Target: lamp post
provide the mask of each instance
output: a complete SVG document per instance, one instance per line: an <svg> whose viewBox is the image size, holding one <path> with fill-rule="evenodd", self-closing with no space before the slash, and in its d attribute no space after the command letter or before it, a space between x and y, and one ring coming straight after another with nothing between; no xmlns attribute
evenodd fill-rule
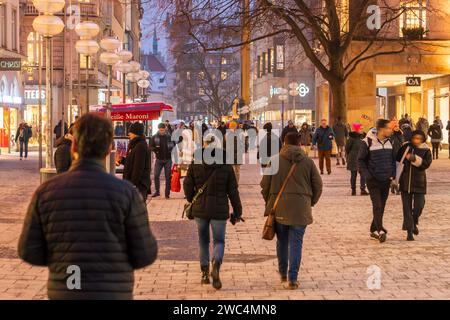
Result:
<svg viewBox="0 0 450 320"><path fill-rule="evenodd" d="M287 89L281 88L279 91L280 94L278 95L279 101L280 99L282 104L281 108L281 112L282 130L284 127L284 100L285 102L288 98L287 92L288 93Z"/></svg>
<svg viewBox="0 0 450 320"><path fill-rule="evenodd" d="M115 38L111 37L107 37L100 41L100 46L104 51L100 56L100 61L108 66L108 70L107 91L106 101L107 117L110 118L111 116L111 96L112 74L112 66L116 64L121 59L115 52L121 45L120 41Z"/></svg>
<svg viewBox="0 0 450 320"><path fill-rule="evenodd" d="M129 63L131 66L131 72L126 75L126 80L133 83L137 82L142 79L142 75L140 72L140 64L136 62L133 61ZM134 101L134 93L133 91L132 98L133 103Z"/></svg>
<svg viewBox="0 0 450 320"><path fill-rule="evenodd" d="M142 88L142 101L146 101L147 100L146 89L150 86L150 82L151 81L147 80L150 75L150 73L149 72L145 70L141 70L140 72L141 78L137 83L138 87Z"/></svg>
<svg viewBox="0 0 450 320"><path fill-rule="evenodd" d="M86 21L76 24L75 31L81 39L77 41L75 45L76 50L79 54L83 54L85 56L86 86L86 102L85 109L83 113L89 112L89 57L95 55L99 49L99 45L93 38L97 36L100 30L99 26L95 23L90 21Z"/></svg>
<svg viewBox="0 0 450 320"><path fill-rule="evenodd" d="M122 73L122 103L126 103L126 96L125 89L126 83L125 85L126 74L132 71L132 66L128 63L131 59L133 54L129 51L124 49L117 53L119 56L120 62L116 64L116 69L120 72Z"/></svg>
<svg viewBox="0 0 450 320"><path fill-rule="evenodd" d="M289 85L289 95L293 97L293 105L294 121L295 124L295 116L296 118L295 112L296 108L295 103L295 97L299 95L299 92L297 88L298 88L299 84L296 82L291 82Z"/></svg>
<svg viewBox="0 0 450 320"><path fill-rule="evenodd" d="M41 182L46 180L54 174L53 161L52 113L52 104L51 69L51 52L52 54L51 41L52 37L62 32L64 28L64 22L54 14L62 10L65 4L65 0L34 0L33 5L41 14L34 19L32 25L34 30L46 39L46 48L45 52L46 58L46 70L45 74L46 80L46 98L47 120L47 131L45 164L45 168L41 168Z"/></svg>

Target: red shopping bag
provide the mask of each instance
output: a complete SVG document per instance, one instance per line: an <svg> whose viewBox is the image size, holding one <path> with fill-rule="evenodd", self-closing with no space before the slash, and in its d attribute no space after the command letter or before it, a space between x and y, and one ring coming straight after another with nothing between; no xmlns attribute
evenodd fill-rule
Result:
<svg viewBox="0 0 450 320"><path fill-rule="evenodd" d="M175 165L172 167L171 184L171 191L174 192L180 192L181 190L181 173L178 168L179 167Z"/></svg>

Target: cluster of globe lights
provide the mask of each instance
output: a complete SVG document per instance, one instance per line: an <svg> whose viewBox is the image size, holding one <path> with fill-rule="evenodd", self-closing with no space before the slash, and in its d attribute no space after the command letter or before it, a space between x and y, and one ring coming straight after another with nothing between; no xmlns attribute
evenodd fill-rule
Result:
<svg viewBox="0 0 450 320"><path fill-rule="evenodd" d="M65 0L33 0L32 2L35 8L42 14L36 17L33 21L32 25L34 30L41 35L45 37L52 37L62 32L64 28L64 23L60 17L53 15L58 12L59 12L63 9L65 4Z"/></svg>

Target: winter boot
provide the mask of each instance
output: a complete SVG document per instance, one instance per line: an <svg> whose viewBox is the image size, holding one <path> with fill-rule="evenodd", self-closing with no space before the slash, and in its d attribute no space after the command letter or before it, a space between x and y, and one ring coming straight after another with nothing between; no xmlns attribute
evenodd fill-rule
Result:
<svg viewBox="0 0 450 320"><path fill-rule="evenodd" d="M356 196L356 190L354 189L352 189L351 195L354 196Z"/></svg>
<svg viewBox="0 0 450 320"><path fill-rule="evenodd" d="M413 232L408 231L407 236L407 241L414 241Z"/></svg>
<svg viewBox="0 0 450 320"><path fill-rule="evenodd" d="M201 280L201 284L210 284L210 278L209 269L209 265L207 266L203 266L201 267L202 275Z"/></svg>
<svg viewBox="0 0 450 320"><path fill-rule="evenodd" d="M213 262L211 275L213 280L212 286L216 289L219 290L222 288L222 284L220 278L220 263L214 260Z"/></svg>

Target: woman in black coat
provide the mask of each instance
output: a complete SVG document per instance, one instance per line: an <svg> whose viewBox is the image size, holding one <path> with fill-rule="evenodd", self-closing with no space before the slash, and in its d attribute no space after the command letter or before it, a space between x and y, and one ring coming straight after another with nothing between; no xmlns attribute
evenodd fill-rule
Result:
<svg viewBox="0 0 450 320"><path fill-rule="evenodd" d="M207 162L213 164L206 164L204 160L202 164L192 163L189 167L183 186L187 201L191 203L199 189L205 189L200 195L192 207L194 217L198 227L199 244L200 254L200 263L202 274L201 284L209 284L210 238L210 229L212 229L213 241L213 262L211 275L213 280L213 287L219 290L222 286L219 275L220 266L222 262L224 254L226 225L228 218L233 224L241 220L242 210L237 181L232 166L228 164L222 164L225 157L223 149L211 149L206 146L213 141L205 142L206 149L198 149L195 155L197 159L203 155L212 155L215 161ZM233 207L233 212L230 217L228 199Z"/></svg>
<svg viewBox="0 0 450 320"><path fill-rule="evenodd" d="M418 235L419 233L418 226L419 222L419 218L422 213L425 203L425 196L427 188L427 184L426 171L430 166L432 162L432 155L426 142L426 136L421 130L415 130L412 135L411 142L404 144L398 153L397 160L400 163L404 155L403 168L400 178L400 189L402 193L403 213L404 216L403 229L407 231L407 240L410 241L414 240L413 234Z"/></svg>
<svg viewBox="0 0 450 320"><path fill-rule="evenodd" d="M428 135L431 137L432 149L432 154L433 160L438 159L439 155L440 145L443 137L442 134L442 129L440 125L438 120L434 120L433 125L431 125L428 131Z"/></svg>
<svg viewBox="0 0 450 320"><path fill-rule="evenodd" d="M361 131L361 124L355 123L353 126L353 131L349 133L349 138L346 143L345 147L345 151L347 163L347 168L351 173L351 180L350 178L352 192L352 196L356 196L356 185L358 170L358 156L359 150L361 146L364 135ZM366 183L364 175L360 175L360 185L361 195L368 195L368 192L366 190Z"/></svg>
<svg viewBox="0 0 450 320"><path fill-rule="evenodd" d="M127 180L136 186L145 201L150 191L150 152L144 136L144 124L137 122L131 125L128 133L130 140L126 158L122 158L119 163L124 164L123 179Z"/></svg>

